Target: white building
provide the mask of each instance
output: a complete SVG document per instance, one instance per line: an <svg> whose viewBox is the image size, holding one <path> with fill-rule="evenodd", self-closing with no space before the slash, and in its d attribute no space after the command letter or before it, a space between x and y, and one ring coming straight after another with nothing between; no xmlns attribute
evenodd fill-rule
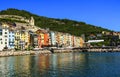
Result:
<svg viewBox="0 0 120 77"><path fill-rule="evenodd" d="M50 39L51 45L56 45L56 42L55 33L51 31L50 34Z"/></svg>
<svg viewBox="0 0 120 77"><path fill-rule="evenodd" d="M14 48L15 43L14 45L15 38L15 34L14 31L10 30L9 33L9 47L7 48L11 49L15 49Z"/></svg>
<svg viewBox="0 0 120 77"><path fill-rule="evenodd" d="M68 37L70 38L68 38L69 40L69 46L72 47L72 34L71 36L70 33Z"/></svg>
<svg viewBox="0 0 120 77"><path fill-rule="evenodd" d="M6 49L9 45L9 29L8 28L9 26L5 24L1 25L0 26L0 50L3 50L6 46Z"/></svg>
<svg viewBox="0 0 120 77"><path fill-rule="evenodd" d="M85 43L95 43L100 42L104 42L104 40L102 39L100 40L87 40L89 41Z"/></svg>

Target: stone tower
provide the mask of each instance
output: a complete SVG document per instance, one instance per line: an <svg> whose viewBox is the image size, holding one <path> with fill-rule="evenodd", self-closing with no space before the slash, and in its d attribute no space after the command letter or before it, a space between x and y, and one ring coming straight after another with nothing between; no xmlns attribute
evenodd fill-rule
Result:
<svg viewBox="0 0 120 77"><path fill-rule="evenodd" d="M35 25L35 22L33 17L31 17L30 21L30 25L33 26Z"/></svg>

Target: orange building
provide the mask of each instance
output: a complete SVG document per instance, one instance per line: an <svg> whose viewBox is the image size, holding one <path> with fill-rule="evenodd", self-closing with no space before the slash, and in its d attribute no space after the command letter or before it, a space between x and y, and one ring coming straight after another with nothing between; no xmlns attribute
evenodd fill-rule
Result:
<svg viewBox="0 0 120 77"><path fill-rule="evenodd" d="M46 47L49 45L49 34L46 30L42 30L40 29L35 32L38 34L38 46L39 48Z"/></svg>
<svg viewBox="0 0 120 77"><path fill-rule="evenodd" d="M48 46L49 44L49 35L46 31L44 34L44 46Z"/></svg>

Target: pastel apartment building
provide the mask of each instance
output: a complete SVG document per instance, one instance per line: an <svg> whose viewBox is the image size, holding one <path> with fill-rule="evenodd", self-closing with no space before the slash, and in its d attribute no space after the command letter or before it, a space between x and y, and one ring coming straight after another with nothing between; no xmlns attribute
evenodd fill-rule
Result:
<svg viewBox="0 0 120 77"><path fill-rule="evenodd" d="M55 46L56 44L56 40L55 36L56 38L55 33L56 32L50 31L49 35L50 37L50 41L49 39L50 45Z"/></svg>
<svg viewBox="0 0 120 77"><path fill-rule="evenodd" d="M9 28L8 30L9 26L6 24L1 24L0 27L0 50L4 50L2 49L7 48L9 47Z"/></svg>
<svg viewBox="0 0 120 77"><path fill-rule="evenodd" d="M9 44L8 48L10 49L14 49L15 43L14 44L15 38L15 34L13 30L10 30L9 33Z"/></svg>
<svg viewBox="0 0 120 77"><path fill-rule="evenodd" d="M16 26L2 23L1 25L0 23L0 50L3 50L4 48L13 49L17 49L24 50L30 48L28 47L36 48L40 48L52 46L61 47L82 47L84 42L82 38L81 37L77 37L73 35L66 33L58 32L50 31L43 29L38 29L38 30L34 32L26 29L21 29L23 28L15 30L14 31L14 27Z"/></svg>
<svg viewBox="0 0 120 77"><path fill-rule="evenodd" d="M45 30L39 30L41 29L37 30L36 32L38 36L38 47L40 48L49 46L49 41L50 35L49 37L49 32L48 32Z"/></svg>

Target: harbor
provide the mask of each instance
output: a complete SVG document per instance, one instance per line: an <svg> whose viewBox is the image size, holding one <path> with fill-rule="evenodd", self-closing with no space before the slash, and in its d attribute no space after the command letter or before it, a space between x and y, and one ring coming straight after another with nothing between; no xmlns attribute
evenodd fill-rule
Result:
<svg viewBox="0 0 120 77"><path fill-rule="evenodd" d="M112 52L104 53L98 53L84 52L86 53L81 52L79 53L59 53L40 55L29 55L19 56L1 57L0 60L0 66L1 70L0 76L3 77L58 77L58 74L61 77L108 77L119 77L120 75L119 71L120 69L119 67L120 61L119 62L120 57L120 53L110 53Z"/></svg>

